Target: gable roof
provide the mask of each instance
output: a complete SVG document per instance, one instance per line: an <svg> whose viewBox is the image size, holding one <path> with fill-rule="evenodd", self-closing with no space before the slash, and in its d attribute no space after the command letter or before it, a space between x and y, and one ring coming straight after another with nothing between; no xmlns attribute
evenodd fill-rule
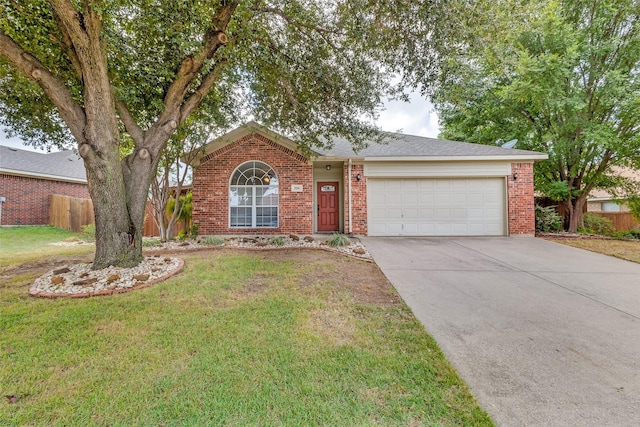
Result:
<svg viewBox="0 0 640 427"><path fill-rule="evenodd" d="M85 169L83 160L74 151L68 150L52 153L42 153L14 148L0 145L0 173L53 180L83 183L87 182Z"/></svg>
<svg viewBox="0 0 640 427"><path fill-rule="evenodd" d="M287 137L277 133L254 121L251 121L221 136L216 138L205 145L203 150L197 156L193 163L195 167L203 158L225 146L233 143L248 135L255 134L261 135L297 153L298 151L298 144Z"/></svg>
<svg viewBox="0 0 640 427"><path fill-rule="evenodd" d="M333 139L333 148L320 150L323 156L348 157L360 157L366 160L455 160L484 160L543 160L549 158L546 153L504 148L498 146L494 146L438 139L411 135L392 133L385 133L386 139L385 144L370 142L368 146L356 153L349 142L345 139Z"/></svg>
<svg viewBox="0 0 640 427"><path fill-rule="evenodd" d="M352 159L371 161L381 160L402 161L418 161L422 160L435 161L468 160L495 160L512 161L523 160L527 161L544 160L549 156L545 153L454 141L444 140L418 136L384 132L386 143L382 144L370 140L365 148L356 153L348 140L341 138L335 138L327 143L332 148L315 148L312 154L318 158L339 160ZM288 137L279 134L255 122L251 121L208 143L200 157L201 158L247 135L255 133L266 137L292 150L297 151L297 143Z"/></svg>

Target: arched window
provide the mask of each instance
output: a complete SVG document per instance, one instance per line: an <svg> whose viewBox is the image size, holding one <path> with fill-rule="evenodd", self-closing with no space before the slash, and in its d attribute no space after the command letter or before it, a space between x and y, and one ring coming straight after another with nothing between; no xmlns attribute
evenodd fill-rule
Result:
<svg viewBox="0 0 640 427"><path fill-rule="evenodd" d="M278 179L272 168L264 163L257 161L249 161L239 166L234 172L231 177L229 191L229 227L258 228L278 228L278 215L279 193Z"/></svg>

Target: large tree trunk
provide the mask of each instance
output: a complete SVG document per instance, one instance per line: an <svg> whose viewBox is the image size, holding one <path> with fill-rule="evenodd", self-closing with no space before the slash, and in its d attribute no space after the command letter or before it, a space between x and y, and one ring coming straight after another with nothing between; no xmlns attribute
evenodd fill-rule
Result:
<svg viewBox="0 0 640 427"><path fill-rule="evenodd" d="M113 145L114 149L102 151L99 155L88 144L84 144L79 151L85 162L90 194L93 202L96 225L96 251L93 268L100 269L112 265L122 267L131 267L137 265L142 259L142 234L146 201L151 177L155 170L155 164L149 151L145 149L138 150L120 162L117 143Z"/></svg>
<svg viewBox="0 0 640 427"><path fill-rule="evenodd" d="M570 199L563 202L568 219L567 232L574 233L578 231L578 229L584 225L583 216L584 218L584 208L586 201L586 195L579 197L575 199Z"/></svg>

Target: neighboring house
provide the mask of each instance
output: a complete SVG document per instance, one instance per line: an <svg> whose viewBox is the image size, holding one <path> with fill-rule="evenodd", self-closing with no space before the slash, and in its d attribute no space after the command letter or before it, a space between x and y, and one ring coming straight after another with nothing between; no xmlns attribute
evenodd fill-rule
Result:
<svg viewBox="0 0 640 427"><path fill-rule="evenodd" d="M617 198L609 192L605 190L598 189L591 191L587 200L587 212L629 212L628 206L624 204L624 199L621 200ZM640 171L627 168L617 168L616 173L627 178L640 182Z"/></svg>
<svg viewBox="0 0 640 427"><path fill-rule="evenodd" d="M197 161L193 181L193 223L198 225L200 234L309 234L319 232L338 232L377 236L485 236L530 235L535 234L533 171L533 162L547 158L547 154L534 152L391 133L389 144L373 144L356 154L346 140L335 140L331 149L316 151L310 160L298 152L295 142L254 122L250 122L209 143Z"/></svg>
<svg viewBox="0 0 640 427"><path fill-rule="evenodd" d="M0 225L44 225L49 223L49 196L55 194L81 198L89 198L85 169L82 159L72 151L64 151L52 153L42 153L18 149L12 147L0 146L0 198L1 202Z"/></svg>

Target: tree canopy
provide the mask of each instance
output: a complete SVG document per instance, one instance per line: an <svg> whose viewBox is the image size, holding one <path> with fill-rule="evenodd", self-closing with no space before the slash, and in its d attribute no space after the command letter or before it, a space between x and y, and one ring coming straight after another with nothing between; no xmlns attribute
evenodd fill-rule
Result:
<svg viewBox="0 0 640 427"><path fill-rule="evenodd" d="M161 154L172 134L193 114L206 113L201 116L222 126L249 116L301 142L302 146L320 145L333 136L345 136L357 145L378 135L372 121L386 96L402 96L402 91L390 82L399 74L405 84L415 76L428 83L434 74L436 46L448 30L436 30L442 5L436 2L393 2L365 0L301 0L278 1L178 0L2 0L0 14L0 120L12 132L37 145L68 144L72 137L85 164L96 217L96 269L110 264L135 265L141 258L141 232L145 200ZM131 146L122 160L120 148L124 143Z"/></svg>
<svg viewBox="0 0 640 427"><path fill-rule="evenodd" d="M536 164L536 189L542 194L562 202L569 214L568 228L574 232L581 223L583 206L590 191L596 188L620 188L624 180L615 173L614 166L640 167L640 25L638 17L640 5L637 0L602 1L596 0L498 0L467 3L457 1L462 21L460 42L448 46L448 55L439 80L432 92L443 128L442 137L493 145L517 138L517 148L548 152L549 160Z"/></svg>

